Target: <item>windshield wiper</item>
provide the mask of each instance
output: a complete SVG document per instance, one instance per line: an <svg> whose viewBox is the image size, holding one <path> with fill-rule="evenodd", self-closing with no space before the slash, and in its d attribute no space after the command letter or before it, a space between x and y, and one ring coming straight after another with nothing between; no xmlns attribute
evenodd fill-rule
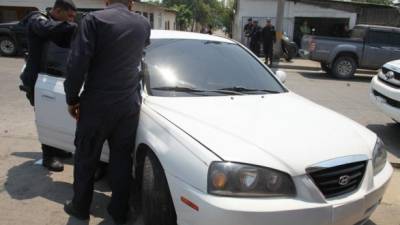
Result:
<svg viewBox="0 0 400 225"><path fill-rule="evenodd" d="M280 93L282 92L272 90L262 89L253 89L237 86L232 87L219 89L217 90L226 91L233 91L243 93L253 92L257 92L272 93L272 94L276 93Z"/></svg>
<svg viewBox="0 0 400 225"><path fill-rule="evenodd" d="M162 87L157 87L151 88L152 90L165 91L183 92L192 93L199 93L212 92L226 94L243 95L243 93L237 91L231 90L222 90L224 89L216 90L206 90L193 88L189 87L179 86L164 86Z"/></svg>

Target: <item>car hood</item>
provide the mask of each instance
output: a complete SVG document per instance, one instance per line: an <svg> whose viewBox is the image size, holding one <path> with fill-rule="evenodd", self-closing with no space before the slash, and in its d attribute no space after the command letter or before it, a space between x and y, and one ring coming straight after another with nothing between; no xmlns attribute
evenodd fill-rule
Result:
<svg viewBox="0 0 400 225"><path fill-rule="evenodd" d="M318 105L295 94L290 93L274 94L262 96L257 95L216 97L177 97L173 98L165 97L150 97L145 99L145 104L169 121L207 147L223 160L263 166L285 171L293 175L299 175L304 174L307 167L328 160L345 156L363 154L370 158L376 139L375 134L347 118Z"/></svg>
<svg viewBox="0 0 400 225"><path fill-rule="evenodd" d="M392 61L385 64L384 64L383 68L384 67L386 68L400 73L400 60L394 60L396 61Z"/></svg>

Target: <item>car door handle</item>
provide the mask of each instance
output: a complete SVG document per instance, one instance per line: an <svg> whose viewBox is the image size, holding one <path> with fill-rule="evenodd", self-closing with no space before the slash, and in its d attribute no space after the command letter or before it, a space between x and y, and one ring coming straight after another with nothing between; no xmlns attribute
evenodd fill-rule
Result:
<svg viewBox="0 0 400 225"><path fill-rule="evenodd" d="M45 98L51 100L55 100L55 95L51 93L44 93L40 96L43 98Z"/></svg>

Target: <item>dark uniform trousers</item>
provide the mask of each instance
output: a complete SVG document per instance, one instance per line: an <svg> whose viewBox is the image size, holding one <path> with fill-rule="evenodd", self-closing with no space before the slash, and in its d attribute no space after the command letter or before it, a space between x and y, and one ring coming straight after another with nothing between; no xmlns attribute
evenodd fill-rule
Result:
<svg viewBox="0 0 400 225"><path fill-rule="evenodd" d="M130 98L116 104L110 105L95 104L96 100L82 98L80 106L80 116L77 125L75 144L76 145L74 179L74 190L73 205L83 213L89 213L93 193L94 177L97 163L100 159L101 153L104 144L107 140L110 148L109 163L109 170L112 193L112 197L109 206L109 210L113 216L121 217L126 215L129 209L129 204L130 184L132 180L132 150L134 149L136 133L139 116L138 107L132 103Z"/></svg>
<svg viewBox="0 0 400 225"><path fill-rule="evenodd" d="M272 64L273 60L273 45L274 45L273 41L269 42L264 42L263 45L263 49L265 56L265 63L267 64L268 62Z"/></svg>

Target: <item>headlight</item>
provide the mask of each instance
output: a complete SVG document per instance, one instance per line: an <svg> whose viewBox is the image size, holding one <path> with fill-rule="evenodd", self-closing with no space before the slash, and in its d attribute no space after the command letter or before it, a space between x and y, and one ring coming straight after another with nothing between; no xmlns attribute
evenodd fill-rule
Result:
<svg viewBox="0 0 400 225"><path fill-rule="evenodd" d="M378 139L373 152L373 159L374 175L375 175L382 171L386 164L387 160L387 154L386 150L382 141L378 138Z"/></svg>
<svg viewBox="0 0 400 225"><path fill-rule="evenodd" d="M294 196L296 192L294 184L291 178L288 174L275 170L251 165L227 162L213 162L210 166L208 174L208 193L216 195L239 197L259 197L282 196Z"/></svg>

